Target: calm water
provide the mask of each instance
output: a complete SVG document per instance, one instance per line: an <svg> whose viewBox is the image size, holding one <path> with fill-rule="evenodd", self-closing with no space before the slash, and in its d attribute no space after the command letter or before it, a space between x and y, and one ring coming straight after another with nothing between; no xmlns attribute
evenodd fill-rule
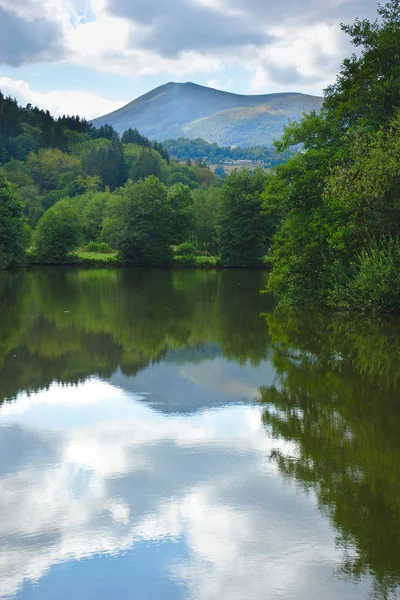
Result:
<svg viewBox="0 0 400 600"><path fill-rule="evenodd" d="M41 270L0 274L0 597L29 600L154 600L312 600L400 598L400 319L369 319L319 314L285 315L274 308L272 299L258 293L267 275L256 271L70 270Z"/></svg>

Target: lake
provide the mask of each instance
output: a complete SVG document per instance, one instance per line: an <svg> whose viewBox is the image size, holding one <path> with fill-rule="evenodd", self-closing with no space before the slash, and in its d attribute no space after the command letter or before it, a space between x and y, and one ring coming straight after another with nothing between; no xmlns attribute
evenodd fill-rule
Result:
<svg viewBox="0 0 400 600"><path fill-rule="evenodd" d="M400 318L366 317L314 312L289 315L276 307L272 298L259 293L268 275L262 271L231 270L215 271L143 269L89 270L41 268L0 274L0 597L27 600L124 600L135 598L150 600L315 600L400 598Z"/></svg>

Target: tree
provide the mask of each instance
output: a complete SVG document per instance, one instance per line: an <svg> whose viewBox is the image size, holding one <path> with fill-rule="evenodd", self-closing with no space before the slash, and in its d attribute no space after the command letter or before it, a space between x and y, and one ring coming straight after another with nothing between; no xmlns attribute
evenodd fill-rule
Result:
<svg viewBox="0 0 400 600"><path fill-rule="evenodd" d="M111 196L109 192L98 192L88 195L89 199L83 211L82 218L84 234L87 241L98 241L101 233L102 226L105 208Z"/></svg>
<svg viewBox="0 0 400 600"><path fill-rule="evenodd" d="M152 144L148 138L140 134L137 129L128 128L123 134L121 140L123 144L133 144L138 145L144 147L151 148Z"/></svg>
<svg viewBox="0 0 400 600"><path fill-rule="evenodd" d="M218 223L219 201L219 190L215 188L211 187L207 189L199 189L194 191L194 214L195 218L194 233L194 239L198 248L202 251L208 252L212 255L218 255Z"/></svg>
<svg viewBox="0 0 400 600"><path fill-rule="evenodd" d="M151 175L152 175L160 179L162 178L162 163L160 155L156 152L147 148L143 148L138 160L132 167L130 173L130 178L134 182L145 179Z"/></svg>
<svg viewBox="0 0 400 600"><path fill-rule="evenodd" d="M0 268L2 269L23 263L26 239L26 227L23 215L23 204L17 193L17 187L6 179L4 172L0 169Z"/></svg>
<svg viewBox="0 0 400 600"><path fill-rule="evenodd" d="M18 194L24 206L24 213L31 228L35 227L38 221L44 214L44 209L38 187L34 185L27 185L19 187Z"/></svg>
<svg viewBox="0 0 400 600"><path fill-rule="evenodd" d="M168 200L167 189L156 177L152 176L136 183L129 181L112 195L106 208L103 229L103 236L113 248L119 250L122 259L125 263L140 265L162 265L168 263L172 256L171 244L174 238L173 222L174 212Z"/></svg>
<svg viewBox="0 0 400 600"><path fill-rule="evenodd" d="M222 264L226 266L246 267L260 264L261 258L267 251L267 240L266 219L261 210L261 195L264 189L265 177L262 169L257 169L251 174L248 170L235 171L226 179L221 190L220 217L219 226L219 246Z"/></svg>
<svg viewBox="0 0 400 600"><path fill-rule="evenodd" d="M227 175L227 174L223 166L221 165L217 167L214 172L215 176L225 179Z"/></svg>
<svg viewBox="0 0 400 600"><path fill-rule="evenodd" d="M188 186L178 183L168 190L167 200L172 210L173 222L170 224L173 231L172 244L179 244L189 239L193 231L194 225L194 204L192 192Z"/></svg>
<svg viewBox="0 0 400 600"><path fill-rule="evenodd" d="M45 213L38 223L35 234L34 241L34 246L35 256L40 260L47 262L61 262L65 260L70 252L75 250L81 240L81 227L79 215L71 205L69 201L66 199L58 202Z"/></svg>
<svg viewBox="0 0 400 600"><path fill-rule="evenodd" d="M59 187L60 179L64 176L69 175L73 179L82 173L82 167L80 158L66 153L57 148L49 148L47 149L42 149L36 154L32 152L28 155L27 163L34 179L44 192L57 189Z"/></svg>
<svg viewBox="0 0 400 600"><path fill-rule="evenodd" d="M315 302L337 306L347 302L346 289L352 289L351 279L363 274L363 307L376 304L376 293L372 288L382 259L387 266L392 263L391 277L396 270L390 243L380 247L380 239L394 238L400 233L399 212L398 144L400 93L400 52L398 43L400 32L400 0L392 0L377 10L381 21L356 20L354 24L342 27L361 51L345 60L335 83L327 89L321 113L306 115L300 122L289 125L277 146L280 151L301 145L303 149L281 166L268 179L263 199L266 212L272 207L284 216L272 245L272 272L267 288L291 304L309 304ZM386 296L382 305L394 305ZM371 277L367 277L367 269L371 269Z"/></svg>

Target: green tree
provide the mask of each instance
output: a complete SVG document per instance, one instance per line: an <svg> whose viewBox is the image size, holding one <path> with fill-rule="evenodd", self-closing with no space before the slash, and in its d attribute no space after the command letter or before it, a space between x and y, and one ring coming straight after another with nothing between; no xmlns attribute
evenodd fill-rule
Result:
<svg viewBox="0 0 400 600"><path fill-rule="evenodd" d="M83 210L82 217L82 222L86 241L98 241L101 233L105 208L111 196L110 192L98 192L88 195L90 198Z"/></svg>
<svg viewBox="0 0 400 600"><path fill-rule="evenodd" d="M46 212L39 221L35 232L34 241L34 248L35 256L40 260L47 262L61 262L65 260L70 252L75 250L81 240L81 236L82 232L79 215L71 205L67 198L58 202Z"/></svg>
<svg viewBox="0 0 400 600"><path fill-rule="evenodd" d="M251 174L248 170L235 171L225 180L221 192L219 230L219 249L223 266L247 267L260 264L261 258L267 251L267 239L266 218L262 213L261 195L264 189L265 177L262 169L257 169Z"/></svg>
<svg viewBox="0 0 400 600"><path fill-rule="evenodd" d="M82 167L80 158L66 153L57 148L50 148L48 149L41 149L37 154L33 153L29 154L27 161L28 166L33 177L39 186L41 190L45 192L59 188L60 179L66 175L70 175L73 179L82 173Z"/></svg>
<svg viewBox="0 0 400 600"><path fill-rule="evenodd" d="M19 187L18 194L23 203L24 207L24 213L27 219L28 223L31 228L35 227L38 221L44 214L44 209L42 201L42 196L40 195L38 187L35 185L28 185Z"/></svg>
<svg viewBox="0 0 400 600"><path fill-rule="evenodd" d="M300 122L289 125L277 146L282 151L302 144L302 150L268 177L263 199L265 211L279 210L284 218L272 244L272 273L267 287L290 304L328 303L336 305L340 304L340 294L350 282L349 278L358 276L361 267L356 258L365 251L362 264L363 284L372 286L376 276L366 277L365 269L370 268L376 273L382 253L368 250L380 243L379 238L396 237L400 231L398 200L399 188L397 169L399 151L397 142L399 125L397 113L400 102L399 72L400 68L399 33L400 1L393 0L377 9L381 20L373 22L356 20L353 25L341 27L351 36L353 44L362 51L345 60L336 82L326 90L324 103L320 116L313 113L304 117ZM369 304L364 294L364 306ZM370 286L371 299L375 292Z"/></svg>
<svg viewBox="0 0 400 600"><path fill-rule="evenodd" d="M172 244L179 244L190 238L193 232L194 224L194 204L192 192L188 186L178 183L168 190L167 200L172 210L172 214L173 222L170 224L173 231Z"/></svg>
<svg viewBox="0 0 400 600"><path fill-rule="evenodd" d="M134 163L129 173L130 179L134 182L145 179L151 175L152 175L160 179L162 178L162 164L160 155L153 150L147 148L143 148L139 158L136 163Z"/></svg>
<svg viewBox="0 0 400 600"><path fill-rule="evenodd" d="M213 255L218 255L218 224L219 202L219 189L212 187L205 189L198 189L193 192L194 198L194 216L195 220L193 237L196 244L199 249Z"/></svg>
<svg viewBox="0 0 400 600"><path fill-rule="evenodd" d="M4 172L0 169L0 267L1 269L20 264L24 261L24 253L26 241L26 227L23 215L23 204L18 195L16 186L7 180Z"/></svg>
<svg viewBox="0 0 400 600"><path fill-rule="evenodd" d="M129 181L112 195L106 207L103 229L103 237L109 242L111 246L119 251L123 262L140 265L144 264L155 265L160 265L168 263L172 256L171 245L174 239L173 219L174 212L168 200L167 188L155 176L151 176L146 179L135 183Z"/></svg>

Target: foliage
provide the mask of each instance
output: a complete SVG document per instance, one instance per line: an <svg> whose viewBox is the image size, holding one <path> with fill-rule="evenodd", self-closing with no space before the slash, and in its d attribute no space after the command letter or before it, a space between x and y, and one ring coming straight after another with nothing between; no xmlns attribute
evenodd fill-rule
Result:
<svg viewBox="0 0 400 600"><path fill-rule="evenodd" d="M96 242L92 241L87 244L86 248L87 252L107 254L111 252L111 248L109 246L106 242Z"/></svg>
<svg viewBox="0 0 400 600"><path fill-rule="evenodd" d="M330 299L333 305L342 308L358 308L369 311L374 310L387 311L398 310L400 306L400 238L384 238L377 244L367 249L362 249L356 259L350 265L350 274L337 281L333 288Z"/></svg>
<svg viewBox="0 0 400 600"><path fill-rule="evenodd" d="M174 247L174 251L175 255L179 256L188 255L195 255L196 253L196 249L194 244L190 242L184 242Z"/></svg>
<svg viewBox="0 0 400 600"><path fill-rule="evenodd" d="M25 222L23 216L23 204L18 196L16 186L7 180L4 172L0 169L0 269L2 269L23 263L24 257L24 251L27 240L27 234Z"/></svg>
<svg viewBox="0 0 400 600"><path fill-rule="evenodd" d="M174 214L173 233L172 244L180 244L189 238L193 231L194 227L195 217L193 207L193 196L188 186L178 183L171 187L168 191L167 200Z"/></svg>
<svg viewBox="0 0 400 600"><path fill-rule="evenodd" d="M75 265L82 267L95 267L93 268L105 267L122 266L119 258L116 253L107 252L103 253L95 251L96 252L81 252L77 251L79 252L74 253L73 257Z"/></svg>
<svg viewBox="0 0 400 600"><path fill-rule="evenodd" d="M145 264L160 265L168 263L172 255L171 245L174 237L173 221L174 217L174 212L168 201L167 188L154 175L136 183L129 181L113 195L107 206L103 228L103 236L111 245L119 251L123 262L139 265Z"/></svg>
<svg viewBox="0 0 400 600"><path fill-rule="evenodd" d="M399 135L400 121L400 87L399 82L400 64L399 37L400 2L392 0L378 9L380 20L373 23L357 20L352 26L342 26L361 51L344 62L335 84L327 89L321 114L306 115L300 122L289 125L276 147L282 151L302 144L302 151L277 168L268 179L263 198L265 212L281 213L283 220L273 240L271 260L273 271L267 288L279 295L286 304L308 304L316 302L337 307L400 309L398 290L400 277L392 249L398 245L391 242L400 234L399 201L400 183L398 172L400 153ZM386 270L379 278L379 264Z"/></svg>
<svg viewBox="0 0 400 600"><path fill-rule="evenodd" d="M194 192L194 206L195 220L194 237L198 249L202 252L207 252L212 255L219 254L218 243L218 232L219 212L220 190L212 186L206 189L199 189Z"/></svg>
<svg viewBox="0 0 400 600"><path fill-rule="evenodd" d="M124 243L119 238L118 250L124 246L125 259L152 264L153 257L157 264L165 264L168 256L172 257L170 246L189 241L195 246L194 254L218 255L220 221L225 217L219 211L223 182L209 169L201 156L193 163L189 160L186 164L170 161L167 149L160 143L151 141L134 129L128 129L121 138L111 126L105 125L97 129L78 117L66 116L56 119L38 109L19 107L16 102L0 96L0 114L5 115L0 127L1 142L0 152L6 162L4 168L10 180L17 184L19 197L23 203L25 216L31 228L36 230L34 237L38 241L36 249L29 253L29 260L67 261L68 251L55 247L54 254L41 240L44 223L48 223L44 237L50 240L49 224L54 224L58 232L60 222L59 207L43 220L48 210L62 202L61 206L68 205L75 215L82 234L80 244L103 243L103 231L106 235L110 222L110 205L117 206L120 198L119 188L130 189L130 184L125 186L128 176L134 184L153 177L153 186L141 188L142 229L131 249L129 239ZM144 190L155 190L154 177L158 179L158 188L167 199L160 204L164 208L154 220L152 213L153 197L145 198ZM163 251L150 252L151 238L165 238L168 242ZM246 197L258 196L260 192L250 185ZM260 235L268 234L270 217L263 219L267 230ZM153 221L157 221L157 231L149 235L143 233L155 228ZM235 256L238 266L248 263ZM253 216L250 211L241 224ZM253 225L253 221L247 224L248 232ZM139 240L145 245L139 250ZM68 261L76 260L70 255Z"/></svg>
<svg viewBox="0 0 400 600"><path fill-rule="evenodd" d="M261 195L264 187L265 177L262 169L256 169L252 174L247 170L234 172L226 179L221 190L219 230L219 246L222 265L231 267L233 266L246 267L260 264L261 258L266 252L266 246L268 239L267 217L261 213Z"/></svg>
<svg viewBox="0 0 400 600"><path fill-rule="evenodd" d="M212 269L217 268L221 266L219 257L205 256L198 256L195 254L180 254L173 257L172 265L179 267L186 267L206 269Z"/></svg>
<svg viewBox="0 0 400 600"><path fill-rule="evenodd" d="M36 258L44 262L62 262L66 260L68 254L77 247L81 239L81 228L78 214L73 208L67 200L62 200L48 210L39 221L36 230L34 240L34 254Z"/></svg>
<svg viewBox="0 0 400 600"><path fill-rule="evenodd" d="M94 193L83 195L84 203L82 207L81 218L84 236L85 240L97 242L100 239L105 209L111 195L109 192L98 192Z"/></svg>

